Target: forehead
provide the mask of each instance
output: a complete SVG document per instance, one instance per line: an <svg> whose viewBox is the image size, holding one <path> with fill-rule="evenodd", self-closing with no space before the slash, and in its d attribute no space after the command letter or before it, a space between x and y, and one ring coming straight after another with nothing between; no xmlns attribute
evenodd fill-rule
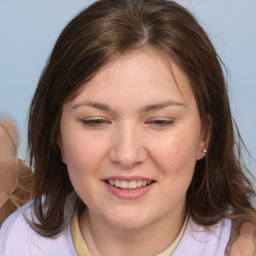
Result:
<svg viewBox="0 0 256 256"><path fill-rule="evenodd" d="M93 98L93 100L111 100L113 105L119 99L128 101L129 99L139 103L156 99L159 100L173 100L188 103L194 96L190 87L189 80L184 72L174 62L166 60L162 55L155 51L151 50L145 50L143 51L137 51L128 53L117 58L107 64L97 72L95 76L91 80L81 87L81 91L74 100L76 102L84 98Z"/></svg>

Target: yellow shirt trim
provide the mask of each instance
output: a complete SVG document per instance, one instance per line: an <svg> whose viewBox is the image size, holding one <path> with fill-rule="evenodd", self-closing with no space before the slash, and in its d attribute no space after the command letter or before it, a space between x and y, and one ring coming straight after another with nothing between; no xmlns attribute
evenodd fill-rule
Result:
<svg viewBox="0 0 256 256"><path fill-rule="evenodd" d="M180 231L174 241L170 244L168 248L161 253L156 256L169 256L174 252L181 240L185 231L188 221L188 214L187 214L184 221L183 225Z"/></svg>
<svg viewBox="0 0 256 256"><path fill-rule="evenodd" d="M78 212L76 211L74 212L76 213L72 216L70 226L71 224L71 232L74 245L76 251L79 256L92 256L83 238L81 231L80 232L79 221Z"/></svg>
<svg viewBox="0 0 256 256"><path fill-rule="evenodd" d="M71 222L71 232L74 245L75 249L79 256L92 256L83 238L81 231L80 232L79 221L78 213L77 210L73 216L72 215ZM173 242L170 244L168 248L161 253L156 256L170 256L174 251L177 247L179 243L181 240L186 228L188 220L188 215L187 215L184 222L182 227L179 233Z"/></svg>

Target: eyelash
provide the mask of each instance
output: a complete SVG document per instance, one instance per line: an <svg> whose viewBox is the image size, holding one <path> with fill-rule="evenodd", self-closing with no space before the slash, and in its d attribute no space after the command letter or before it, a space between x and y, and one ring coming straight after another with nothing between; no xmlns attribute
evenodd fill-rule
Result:
<svg viewBox="0 0 256 256"><path fill-rule="evenodd" d="M155 125L159 127L165 127L170 126L172 125L174 121L172 120L157 119L155 120L149 121L148 123Z"/></svg>
<svg viewBox="0 0 256 256"><path fill-rule="evenodd" d="M85 119L87 120L82 120L82 123L87 126L90 127L100 127L106 124L112 123L111 122L104 119ZM171 120L158 119L154 120L146 122L147 124L151 124L160 127L167 127L172 125L174 121L172 120Z"/></svg>
<svg viewBox="0 0 256 256"><path fill-rule="evenodd" d="M89 127L100 127L104 125L104 124L111 123L104 119L89 119L87 120L82 120L83 124Z"/></svg>

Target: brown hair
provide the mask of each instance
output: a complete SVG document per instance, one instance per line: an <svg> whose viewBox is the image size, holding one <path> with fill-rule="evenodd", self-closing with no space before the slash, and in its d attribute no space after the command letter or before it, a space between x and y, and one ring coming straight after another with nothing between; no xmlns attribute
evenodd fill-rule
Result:
<svg viewBox="0 0 256 256"><path fill-rule="evenodd" d="M41 224L32 223L33 229L45 236L52 236L59 233L64 219L64 207L66 198L73 190L66 167L62 162L57 142L60 132L60 121L63 104L71 99L82 85L88 81L108 62L128 51L139 50L146 47L158 50L166 57L179 65L188 76L197 102L203 125L208 126L211 133L211 139L206 157L197 162L192 182L187 193L187 209L195 221L202 225L212 225L223 217L234 218L242 217L246 219L252 218L254 211L249 199L255 195L252 185L245 175L240 160L240 147L236 148L234 128L230 108L226 86L219 58L213 46L202 28L188 11L174 2L161 0L101 0L96 2L76 16L65 28L58 39L40 79L32 101L29 116L29 129L28 133L31 163L35 169L34 174L33 190L35 198L33 211ZM81 200L77 198L79 205L85 207ZM238 132L238 141L241 141Z"/></svg>

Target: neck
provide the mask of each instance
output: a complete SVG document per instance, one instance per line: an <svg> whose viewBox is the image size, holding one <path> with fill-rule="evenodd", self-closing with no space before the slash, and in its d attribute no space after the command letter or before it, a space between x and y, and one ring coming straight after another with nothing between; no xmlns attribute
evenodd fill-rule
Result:
<svg viewBox="0 0 256 256"><path fill-rule="evenodd" d="M157 255L166 249L174 240L177 236L184 222L185 216L185 208L180 213L173 216L166 216L145 227L137 229L124 229L113 226L89 212L88 210L85 210L80 217L80 226L82 234L87 244L87 245L93 256L100 256L111 255L115 256L120 255L127 256L134 255L153 256Z"/></svg>

